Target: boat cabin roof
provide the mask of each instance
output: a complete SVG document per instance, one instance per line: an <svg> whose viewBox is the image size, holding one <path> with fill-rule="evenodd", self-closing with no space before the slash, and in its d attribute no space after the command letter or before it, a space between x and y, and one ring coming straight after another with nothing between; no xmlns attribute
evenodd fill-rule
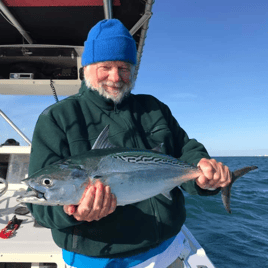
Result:
<svg viewBox="0 0 268 268"><path fill-rule="evenodd" d="M50 83L53 78L58 95L68 95L75 94L80 86L81 82L80 70L81 68L81 58L84 42L87 38L88 33L93 26L101 20L105 19L116 18L120 20L130 32L136 42L137 50L137 62L135 74L136 79L139 68L150 17L152 16L152 6L155 0L78 0L74 1L66 0L47 0L43 1L29 0L1 0L0 5L0 83L5 86L0 87L0 94L8 94L37 95L52 94Z"/></svg>
<svg viewBox="0 0 268 268"><path fill-rule="evenodd" d="M2 2L13 16L14 16L31 38L34 44L41 44L79 46L83 46L85 40L90 29L99 21L106 18L105 17L103 0L78 0L74 1L66 0L47 0L43 1L29 0L2 0ZM130 30L135 25L145 12L145 1L130 0L126 1L120 0L115 0L110 2L112 3L112 18L117 18ZM0 30L1 34L0 45L22 44L27 42L23 41L22 36L9 20L2 10L2 16L0 16ZM138 44L141 30L140 29L133 36Z"/></svg>

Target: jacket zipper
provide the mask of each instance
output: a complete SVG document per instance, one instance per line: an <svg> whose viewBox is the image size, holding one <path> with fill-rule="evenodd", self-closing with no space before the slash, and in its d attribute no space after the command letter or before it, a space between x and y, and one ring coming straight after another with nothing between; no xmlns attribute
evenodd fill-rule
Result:
<svg viewBox="0 0 268 268"><path fill-rule="evenodd" d="M132 128L133 127L130 121L123 117L121 119L125 124L128 129ZM132 135L132 140L134 148L138 148L137 140L136 140L134 135ZM114 104L114 112L115 114L119 114L119 111L116 104Z"/></svg>
<svg viewBox="0 0 268 268"><path fill-rule="evenodd" d="M115 105L114 103L114 113L117 114L119 113L117 107L116 103Z"/></svg>

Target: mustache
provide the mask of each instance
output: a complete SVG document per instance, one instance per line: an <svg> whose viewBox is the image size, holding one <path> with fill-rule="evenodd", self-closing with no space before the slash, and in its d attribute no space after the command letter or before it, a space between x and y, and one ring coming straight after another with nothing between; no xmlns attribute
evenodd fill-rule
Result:
<svg viewBox="0 0 268 268"><path fill-rule="evenodd" d="M112 82L103 82L102 85L105 85L111 87L121 88L124 84L123 82L114 82L116 83Z"/></svg>

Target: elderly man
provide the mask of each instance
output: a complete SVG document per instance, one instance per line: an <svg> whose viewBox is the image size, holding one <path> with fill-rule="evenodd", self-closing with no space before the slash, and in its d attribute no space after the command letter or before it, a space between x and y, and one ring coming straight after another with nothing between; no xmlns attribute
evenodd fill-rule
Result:
<svg viewBox="0 0 268 268"><path fill-rule="evenodd" d="M82 58L82 65L84 69L84 78L79 93L49 107L40 115L34 133L30 163L29 174L60 159L83 153L91 149L93 144L97 137L106 125L110 125L109 141L120 147L151 149L164 142L163 152L193 164L198 165L203 172L201 176L194 181L183 184L182 188L191 194L212 195L219 193L219 187L223 187L230 183L230 177L228 168L210 158L204 146L193 139L189 139L185 131L180 127L167 106L152 96L146 95L135 95L130 92L134 86L133 75L136 62L136 44L129 32L118 19L102 20L90 30L86 41ZM53 239L57 245L63 249L63 258L68 265L74 267L148 267L176 267L176 261L178 254L179 233L186 217L183 194L179 188L175 188L171 191L172 201L161 195L130 205L116 207L116 197L111 192L110 187L99 182L87 188L78 206L73 205L53 207L28 204L29 209L40 224L52 230Z"/></svg>

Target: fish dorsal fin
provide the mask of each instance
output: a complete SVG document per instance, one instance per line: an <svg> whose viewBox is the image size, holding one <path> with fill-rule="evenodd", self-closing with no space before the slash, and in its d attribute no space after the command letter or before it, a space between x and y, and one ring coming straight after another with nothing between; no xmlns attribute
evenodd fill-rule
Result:
<svg viewBox="0 0 268 268"><path fill-rule="evenodd" d="M117 147L115 146L109 142L108 138L109 132L109 125L107 125L102 131L99 135L92 147L92 150L97 149L98 149L112 148Z"/></svg>
<svg viewBox="0 0 268 268"><path fill-rule="evenodd" d="M165 191L167 192L161 192L161 194L165 196L167 199L172 200L172 198L170 194L170 191Z"/></svg>
<svg viewBox="0 0 268 268"><path fill-rule="evenodd" d="M160 144L151 150L153 151L160 152L161 154L162 151L163 143Z"/></svg>

